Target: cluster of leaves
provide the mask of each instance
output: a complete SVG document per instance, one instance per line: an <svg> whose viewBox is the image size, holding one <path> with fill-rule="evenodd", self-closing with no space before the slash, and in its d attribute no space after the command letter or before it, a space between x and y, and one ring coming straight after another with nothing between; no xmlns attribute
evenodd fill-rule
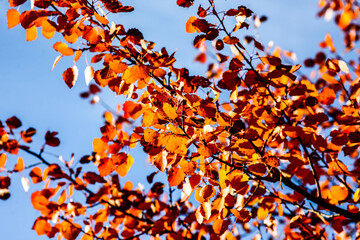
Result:
<svg viewBox="0 0 360 240"><path fill-rule="evenodd" d="M54 132L46 132L44 147L38 153L29 147L36 130L32 128L18 132L22 122L14 116L0 126L0 167L6 175L0 178L0 198L9 198L10 173L26 170L23 158L19 158L14 168L10 170L6 155L23 151L37 158L44 167L31 166L30 176L34 184L44 183L44 189L31 194L31 203L40 213L33 226L37 234L68 239L140 239L144 234L158 240L162 235L169 239L194 239L211 238L238 239L244 234L260 231L263 226L273 238L300 239L326 239L335 234L341 239L354 238L360 218L358 204L360 196L358 155L360 142L359 89L360 64L356 60L340 58L329 34L319 47L329 48L330 53L319 52L312 58L305 60L304 65L313 70L309 77L299 71L301 65L284 64L292 54L279 48L266 48L252 36L246 34L251 24L257 27L267 18L257 16L244 5L218 12L213 0L209 0L207 6L197 6L197 16L190 16L185 28L188 33L197 33L192 44L201 51L195 60L209 65L205 76L190 75L188 69L175 67L175 57L164 48L156 50L155 43L145 40L140 30L109 22L110 14L122 14L135 10L130 6L125 6L117 0L101 1L95 6L93 2L84 0L80 1L31 1L31 9L20 13L17 8L27 0L9 0L11 9L7 13L9 29L19 24L26 30L27 40L34 40L40 27L44 37L50 39L57 33L65 39L52 45L60 54L53 66L64 56L74 56L74 66L64 71L63 78L69 89L76 84L78 73L77 62L84 52L92 53L91 63L101 66L96 70L90 65L84 70L87 84L94 80L82 97L94 97L91 103L96 103L100 88L107 87L117 94L126 96L127 100L122 103L118 113L104 112L105 123L101 130L102 136L93 140L93 152L79 160L81 167L75 167L73 158L60 164L50 162L42 156L45 145L55 147L61 143ZM165 183L153 182L156 172L148 176L150 191L134 187L131 181L121 185L119 178L127 174L135 160L126 149L141 148L147 153L151 164L166 175L171 189L175 187L181 191L181 197L175 201L171 191L169 196L164 194ZM319 16L328 16L330 11L336 13L335 22L344 33L346 50L359 51L354 44L358 40L360 26L358 22L359 6L356 1L321 0ZM180 7L193 7L194 0L177 0ZM248 48L256 48L255 55L248 54ZM82 197L69 201L75 194ZM23 185L28 186L29 182L24 178Z"/></svg>

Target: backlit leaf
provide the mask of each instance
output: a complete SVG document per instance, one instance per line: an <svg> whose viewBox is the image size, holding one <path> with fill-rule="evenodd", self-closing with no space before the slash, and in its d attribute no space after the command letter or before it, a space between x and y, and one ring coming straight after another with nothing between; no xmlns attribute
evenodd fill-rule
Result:
<svg viewBox="0 0 360 240"><path fill-rule="evenodd" d="M51 231L51 224L45 219L47 218L42 217L38 217L35 222L32 228L34 230L35 230L38 235L44 235Z"/></svg>
<svg viewBox="0 0 360 240"><path fill-rule="evenodd" d="M61 42L56 42L53 46L54 49L64 56L72 56L74 54L74 50L66 45L65 43Z"/></svg>
<svg viewBox="0 0 360 240"><path fill-rule="evenodd" d="M74 67L66 69L63 74L63 79L68 87L71 88L74 86L77 80L78 76L78 69L75 65Z"/></svg>
<svg viewBox="0 0 360 240"><path fill-rule="evenodd" d="M181 168L172 168L168 173L168 177L169 185L172 186L176 186L180 184L183 180L185 176L184 172L183 171Z"/></svg>
<svg viewBox="0 0 360 240"><path fill-rule="evenodd" d="M172 120L176 119L178 115L176 111L175 107L174 107L168 103L166 101L163 106L163 109L166 115Z"/></svg>
<svg viewBox="0 0 360 240"><path fill-rule="evenodd" d="M267 216L269 211L268 210L268 209L263 207L259 207L257 211L257 215L259 220L265 220Z"/></svg>
<svg viewBox="0 0 360 240"><path fill-rule="evenodd" d="M37 37L37 29L35 25L31 27L26 29L26 40L28 41L32 41L36 39Z"/></svg>
<svg viewBox="0 0 360 240"><path fill-rule="evenodd" d="M100 15L96 12L94 12L94 15L97 20L101 23L105 25L106 25L110 22L106 19L107 18Z"/></svg>
<svg viewBox="0 0 360 240"><path fill-rule="evenodd" d="M29 174L29 175L32 179L32 181L34 184L37 183L42 182L42 170L38 167L34 167Z"/></svg>
<svg viewBox="0 0 360 240"><path fill-rule="evenodd" d="M28 178L22 176L21 179L21 183L25 192L29 192L28 191L30 187L30 184Z"/></svg>
<svg viewBox="0 0 360 240"><path fill-rule="evenodd" d="M25 0L9 0L9 3L10 7L16 7L20 5L21 5L27 1Z"/></svg>
<svg viewBox="0 0 360 240"><path fill-rule="evenodd" d="M109 147L107 143L102 140L98 138L95 138L93 141L93 146L94 152L98 153L102 153L108 150L108 146Z"/></svg>
<svg viewBox="0 0 360 240"><path fill-rule="evenodd" d="M1 153L0 156L0 168L6 167L5 166L5 165L7 161L7 157L5 153Z"/></svg>
<svg viewBox="0 0 360 240"><path fill-rule="evenodd" d="M86 85L89 85L91 80L94 78L94 70L91 66L87 66L85 69L84 76L85 74L85 81Z"/></svg>
<svg viewBox="0 0 360 240"><path fill-rule="evenodd" d="M9 9L7 12L7 21L8 27L9 29L14 27L18 25L20 22L19 16L20 18L20 13L15 9Z"/></svg>
<svg viewBox="0 0 360 240"><path fill-rule="evenodd" d="M24 170L24 160L20 157L19 157L15 166L14 169L15 172L19 172L23 170Z"/></svg>
<svg viewBox="0 0 360 240"><path fill-rule="evenodd" d="M342 201L346 199L348 195L348 189L346 187L342 187L337 185L333 185L335 186L332 186L330 190L333 197L335 199L338 201Z"/></svg>
<svg viewBox="0 0 360 240"><path fill-rule="evenodd" d="M334 90L329 88L325 87L321 93L319 94L318 99L319 102L326 105L329 105L333 103L336 97Z"/></svg>
<svg viewBox="0 0 360 240"><path fill-rule="evenodd" d="M188 33L192 33L196 32L196 28L191 24L198 18L194 16L191 16L186 23L186 32Z"/></svg>

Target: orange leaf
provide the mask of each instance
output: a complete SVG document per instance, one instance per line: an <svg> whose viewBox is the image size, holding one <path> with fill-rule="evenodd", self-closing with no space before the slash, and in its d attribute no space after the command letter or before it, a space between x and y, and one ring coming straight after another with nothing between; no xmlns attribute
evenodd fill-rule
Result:
<svg viewBox="0 0 360 240"><path fill-rule="evenodd" d="M96 12L94 12L94 15L97 20L101 23L105 25L107 25L109 22L106 18L100 15Z"/></svg>
<svg viewBox="0 0 360 240"><path fill-rule="evenodd" d="M220 235L224 234L225 231L228 230L228 225L229 227L230 222L229 220L217 219L216 218L213 222L213 228L214 232L218 235Z"/></svg>
<svg viewBox="0 0 360 240"><path fill-rule="evenodd" d="M128 65L127 64L122 62L119 60L115 59L115 60L110 61L109 66L115 73L124 73L124 72L128 67Z"/></svg>
<svg viewBox="0 0 360 240"><path fill-rule="evenodd" d="M65 56L72 56L74 54L74 50L66 45L65 43L61 42L56 42L53 46L54 49L60 53Z"/></svg>
<svg viewBox="0 0 360 240"><path fill-rule="evenodd" d="M148 128L147 127L144 131L144 140L147 142L152 142L158 137L158 133L155 130Z"/></svg>
<svg viewBox="0 0 360 240"><path fill-rule="evenodd" d="M24 162L22 158L20 156L17 161L17 164L15 166L13 171L18 172L22 171L23 169L24 171Z"/></svg>
<svg viewBox="0 0 360 240"><path fill-rule="evenodd" d="M232 37L226 36L223 38L223 42L227 44L231 45L235 44L239 42L239 39L236 37Z"/></svg>
<svg viewBox="0 0 360 240"><path fill-rule="evenodd" d="M134 162L134 158L131 156L127 154L123 153L121 153L113 155L111 159L112 159L113 163L116 167L116 172L122 177L126 176L126 175L133 164Z"/></svg>
<svg viewBox="0 0 360 240"><path fill-rule="evenodd" d="M331 194L335 200L336 199L338 201L342 201L346 199L348 195L348 191L346 187L343 187L335 185L336 186L332 186L330 190Z"/></svg>
<svg viewBox="0 0 360 240"><path fill-rule="evenodd" d="M215 196L216 191L215 190L213 186L211 185L206 185L202 188L201 189L199 193L202 198L206 201L207 201L214 196Z"/></svg>
<svg viewBox="0 0 360 240"><path fill-rule="evenodd" d="M183 180L185 176L185 175L182 169L178 168L172 168L168 173L168 177L169 185L172 186L176 186L180 184Z"/></svg>
<svg viewBox="0 0 360 240"><path fill-rule="evenodd" d="M329 88L325 87L321 93L319 94L318 99L319 102L326 105L329 105L333 103L336 97L334 90Z"/></svg>
<svg viewBox="0 0 360 240"><path fill-rule="evenodd" d="M37 29L35 25L31 27L26 29L26 40L28 41L32 41L36 39L37 35Z"/></svg>
<svg viewBox="0 0 360 240"><path fill-rule="evenodd" d="M19 16L20 18L20 13L15 9L9 9L7 12L7 21L8 27L9 29L14 27L18 25L20 23Z"/></svg>
<svg viewBox="0 0 360 240"><path fill-rule="evenodd" d="M34 167L36 168L33 168L29 175L32 179L32 181L34 184L37 183L42 182L42 170L38 167Z"/></svg>
<svg viewBox="0 0 360 240"><path fill-rule="evenodd" d="M199 145L201 146L197 149L198 151L198 153L207 158L212 156L213 154L212 149L206 146L202 145Z"/></svg>
<svg viewBox="0 0 360 240"><path fill-rule="evenodd" d="M64 189L61 194L59 198L58 199L58 204L60 205L64 203L66 199L66 190Z"/></svg>
<svg viewBox="0 0 360 240"><path fill-rule="evenodd" d="M269 211L268 209L263 207L259 207L257 211L257 215L259 220L265 220L267 216Z"/></svg>
<svg viewBox="0 0 360 240"><path fill-rule="evenodd" d="M186 148L187 142L187 138L173 134L171 134L164 136L161 140L161 141L166 150L170 152L171 153L176 153L185 154L187 151L187 146Z"/></svg>
<svg viewBox="0 0 360 240"><path fill-rule="evenodd" d="M0 154L0 168L6 167L5 166L7 160L7 157L5 153L1 153L3 154Z"/></svg>
<svg viewBox="0 0 360 240"><path fill-rule="evenodd" d="M158 119L157 115L154 111L150 110L146 110L143 115L142 123L143 121L143 127L150 127L157 123Z"/></svg>
<svg viewBox="0 0 360 240"><path fill-rule="evenodd" d="M108 147L109 147L107 143L102 140L98 138L95 138L93 141L93 146L94 152L99 153L104 153L107 149L108 151Z"/></svg>
<svg viewBox="0 0 360 240"><path fill-rule="evenodd" d="M149 72L149 67L148 67L144 65L135 65L130 68L128 68L124 71L123 76L123 78L127 84L130 84L135 82L138 80L143 80L147 83L150 79Z"/></svg>
<svg viewBox="0 0 360 240"><path fill-rule="evenodd" d="M138 104L132 101L125 101L123 105L124 117L127 118L131 117L134 120L138 118L141 114L142 112L142 108L141 104Z"/></svg>
<svg viewBox="0 0 360 240"><path fill-rule="evenodd" d="M193 33L197 30L196 29L192 24L196 19L197 21L197 17L193 16L191 16L186 23L186 32L189 33Z"/></svg>
<svg viewBox="0 0 360 240"><path fill-rule="evenodd" d="M103 177L108 175L114 170L114 166L111 160L112 159L106 158L104 158L100 160L100 165L99 163L98 169L100 176Z"/></svg>
<svg viewBox="0 0 360 240"><path fill-rule="evenodd" d="M174 107L168 103L166 101L163 105L163 109L166 115L172 120L176 119L178 115L176 112L176 111L175 107Z"/></svg>
<svg viewBox="0 0 360 240"><path fill-rule="evenodd" d="M157 77L162 78L166 75L166 71L160 68L156 68L158 69L154 69L152 73L153 75Z"/></svg>
<svg viewBox="0 0 360 240"><path fill-rule="evenodd" d="M64 238L68 240L75 240L80 233L82 228L79 224L73 223L71 219L68 221L63 221L61 224L60 231Z"/></svg>
<svg viewBox="0 0 360 240"><path fill-rule="evenodd" d="M51 224L45 219L47 218L42 217L38 217L35 222L32 228L34 230L35 230L38 235L44 235L51 231L52 229Z"/></svg>
<svg viewBox="0 0 360 240"><path fill-rule="evenodd" d="M49 39L53 37L55 33L56 29L56 28L49 23L49 21L45 20L44 22L43 20L42 27L42 33L45 38Z"/></svg>

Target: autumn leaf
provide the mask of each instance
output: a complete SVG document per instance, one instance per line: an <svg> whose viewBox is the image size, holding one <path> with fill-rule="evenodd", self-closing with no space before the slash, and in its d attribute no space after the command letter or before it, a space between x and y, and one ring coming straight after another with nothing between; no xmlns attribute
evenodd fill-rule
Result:
<svg viewBox="0 0 360 240"><path fill-rule="evenodd" d="M110 158L104 158L100 160L100 164L98 166L98 170L101 177L107 176L108 175L114 171L114 167L115 167Z"/></svg>
<svg viewBox="0 0 360 240"><path fill-rule="evenodd" d="M7 161L7 157L5 153L1 153L0 156L0 168L6 167L5 166L5 165Z"/></svg>
<svg viewBox="0 0 360 240"><path fill-rule="evenodd" d="M129 117L135 120L136 119L140 116L142 112L142 108L141 104L138 104L132 101L125 101L123 105L123 110L125 114L124 115L125 118L129 118Z"/></svg>
<svg viewBox="0 0 360 240"><path fill-rule="evenodd" d="M97 21L98 20L101 24L106 25L110 22L106 19L107 18L100 15L96 12L94 12L94 15Z"/></svg>
<svg viewBox="0 0 360 240"><path fill-rule="evenodd" d="M330 190L332 197L338 201L342 201L346 199L348 195L348 189L345 187L339 186L337 185L333 185L335 186L332 186Z"/></svg>
<svg viewBox="0 0 360 240"><path fill-rule="evenodd" d="M198 18L194 16L192 16L187 20L186 25L186 32L188 33L192 33L196 32L196 28L191 24Z"/></svg>
<svg viewBox="0 0 360 240"><path fill-rule="evenodd" d="M46 144L50 146L55 147L59 146L60 142L59 138L58 138L55 136L59 133L57 132L55 132L47 131L45 135Z"/></svg>
<svg viewBox="0 0 360 240"><path fill-rule="evenodd" d="M64 56L72 56L74 54L74 50L66 45L65 43L61 42L56 42L53 46L54 49Z"/></svg>
<svg viewBox="0 0 360 240"><path fill-rule="evenodd" d="M126 176L127 174L134 162L134 158L131 156L125 153L119 153L117 154L116 154L111 157L111 160L115 167L115 171L122 177Z"/></svg>
<svg viewBox="0 0 360 240"><path fill-rule="evenodd" d="M74 67L66 69L63 74L63 79L68 87L71 88L74 86L77 80L78 76L78 69L75 65Z"/></svg>
<svg viewBox="0 0 360 240"><path fill-rule="evenodd" d="M9 3L10 7L16 7L20 5L21 5L27 1L25 0L9 0Z"/></svg>
<svg viewBox="0 0 360 240"><path fill-rule="evenodd" d="M108 150L108 144L101 139L97 138L96 137L93 141L93 146L94 152L98 153L102 153Z"/></svg>
<svg viewBox="0 0 360 240"><path fill-rule="evenodd" d="M182 154L186 153L187 149L186 143L187 145L187 139L184 137L173 134L168 134L159 139L163 145L164 147L165 145L165 149L172 153L180 153Z"/></svg>
<svg viewBox="0 0 360 240"><path fill-rule="evenodd" d="M9 29L14 27L18 25L20 22L19 16L20 18L20 13L15 9L9 9L7 12L7 21L8 27Z"/></svg>
<svg viewBox="0 0 360 240"><path fill-rule="evenodd" d="M52 229L51 225L46 218L42 217L38 217L33 225L32 229L35 230L38 235L44 235L50 232Z"/></svg>
<svg viewBox="0 0 360 240"><path fill-rule="evenodd" d="M37 37L37 29L35 25L31 27L26 29L26 40L28 41L32 41L36 39Z"/></svg>
<svg viewBox="0 0 360 240"><path fill-rule="evenodd" d="M323 104L328 105L332 104L334 101L336 97L334 90L329 88L325 87L319 95L318 97L318 101Z"/></svg>
<svg viewBox="0 0 360 240"><path fill-rule="evenodd" d="M34 167L29 174L29 175L32 179L32 182L35 184L41 182L42 182L42 170L38 167Z"/></svg>
<svg viewBox="0 0 360 240"><path fill-rule="evenodd" d="M176 119L178 115L176 111L175 107L174 107L168 103L166 101L163 106L163 109L166 115L172 120Z"/></svg>
<svg viewBox="0 0 360 240"><path fill-rule="evenodd" d="M23 158L19 157L13 171L18 172L22 172L20 171L24 170L24 162Z"/></svg>
<svg viewBox="0 0 360 240"><path fill-rule="evenodd" d="M265 220L267 216L269 211L268 210L268 209L263 207L259 207L257 211L257 215L259 220Z"/></svg>
<svg viewBox="0 0 360 240"><path fill-rule="evenodd" d="M84 76L85 74L85 81L86 85L89 85L91 81L94 77L94 70L91 66L87 66L85 69Z"/></svg>
<svg viewBox="0 0 360 240"><path fill-rule="evenodd" d="M180 168L172 168L168 173L168 179L170 186L176 186L180 184L184 179L185 175L182 169Z"/></svg>

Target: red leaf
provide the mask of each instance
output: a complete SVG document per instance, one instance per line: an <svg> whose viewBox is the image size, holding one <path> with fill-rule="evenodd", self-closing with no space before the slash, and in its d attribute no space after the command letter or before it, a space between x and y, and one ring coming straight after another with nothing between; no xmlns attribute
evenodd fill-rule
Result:
<svg viewBox="0 0 360 240"><path fill-rule="evenodd" d="M185 8L188 8L193 5L193 1L195 0L177 0L177 5Z"/></svg>
<svg viewBox="0 0 360 240"><path fill-rule="evenodd" d="M21 121L15 116L12 117L7 119L6 122L7 126L11 129L15 129L21 127L22 125Z"/></svg>
<svg viewBox="0 0 360 240"><path fill-rule="evenodd" d="M55 147L59 145L60 143L60 142L59 138L55 137L58 133L59 132L53 132L47 131L45 136L46 144L50 146Z"/></svg>
<svg viewBox="0 0 360 240"><path fill-rule="evenodd" d="M9 0L9 3L10 7L16 7L20 5L21 5L27 1L25 0Z"/></svg>
<svg viewBox="0 0 360 240"><path fill-rule="evenodd" d="M78 70L76 66L73 66L75 67L69 68L63 73L63 79L68 87L71 88L72 88L77 80L78 74Z"/></svg>

